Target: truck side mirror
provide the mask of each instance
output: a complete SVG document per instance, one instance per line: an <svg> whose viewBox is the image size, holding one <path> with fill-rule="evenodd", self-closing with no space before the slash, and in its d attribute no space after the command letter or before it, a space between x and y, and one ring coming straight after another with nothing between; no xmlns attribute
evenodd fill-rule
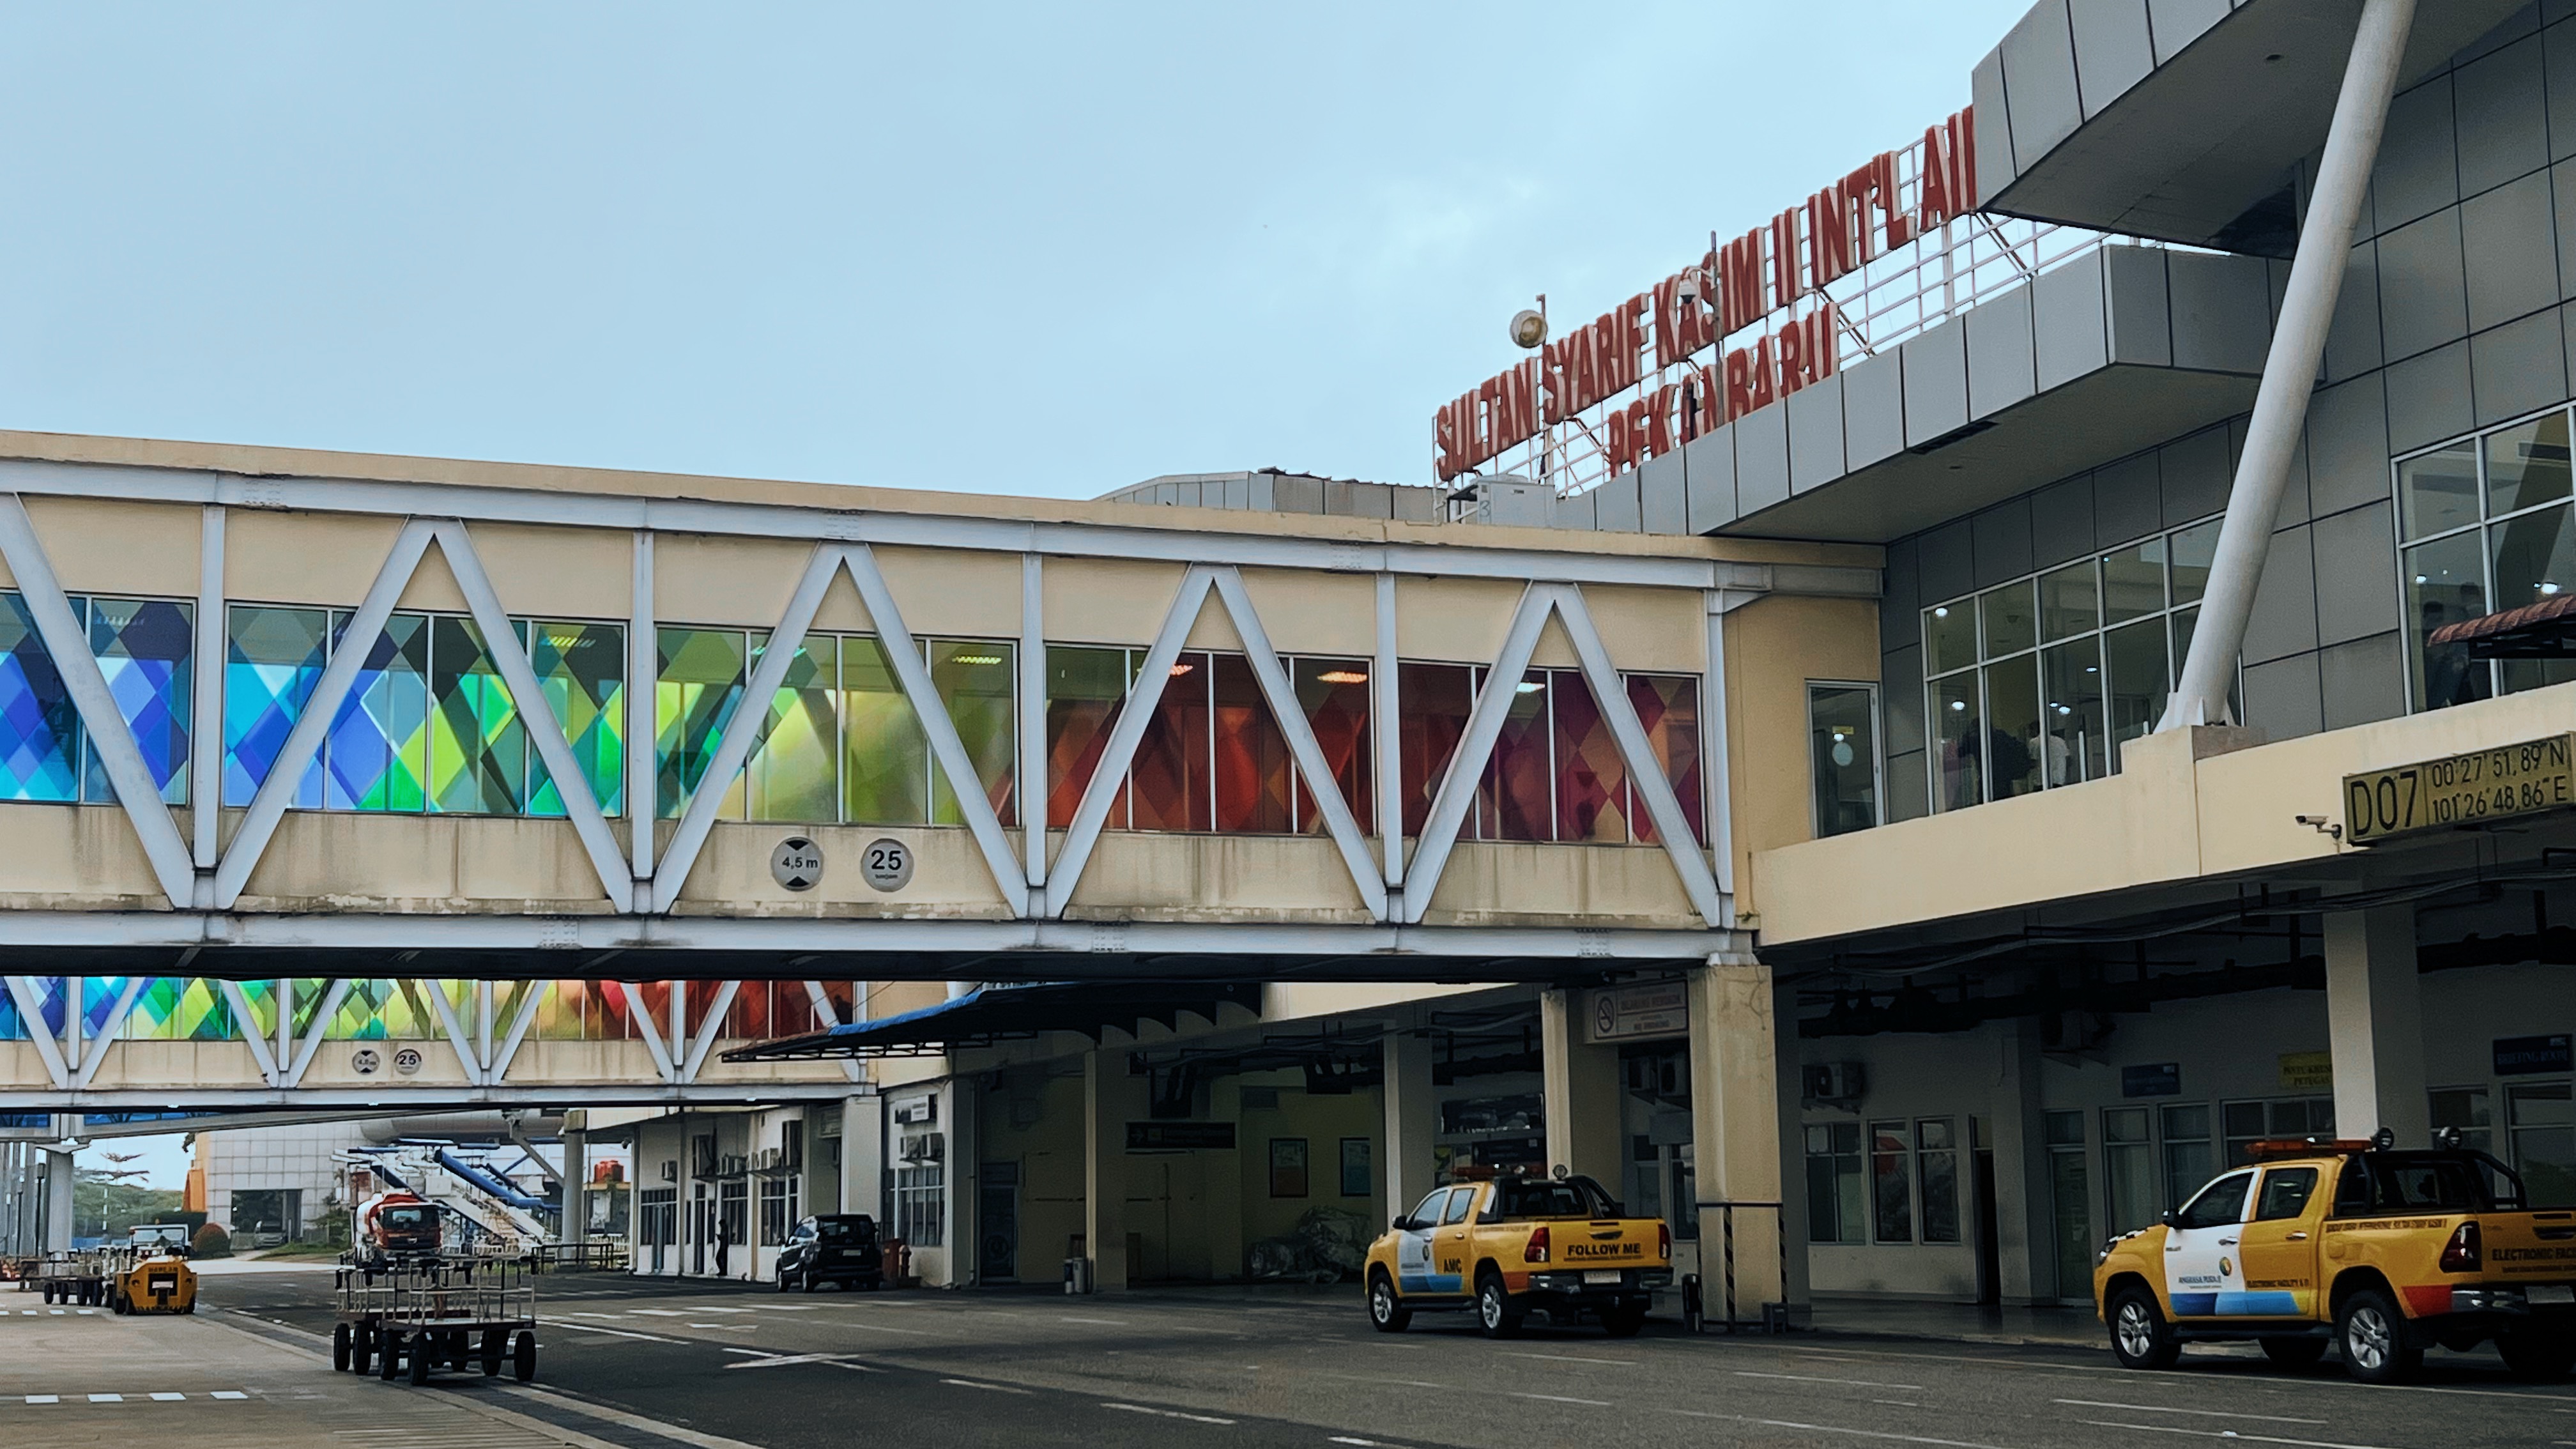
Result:
<svg viewBox="0 0 2576 1449"><path fill-rule="evenodd" d="M1411 1215L1399 1215L1392 1220L1391 1227L1393 1231L1412 1231L1421 1226Z"/></svg>
<svg viewBox="0 0 2576 1449"><path fill-rule="evenodd" d="M2178 1215L2174 1209L2167 1208L2160 1215L2160 1220L2166 1228L2175 1228L2179 1226Z"/></svg>

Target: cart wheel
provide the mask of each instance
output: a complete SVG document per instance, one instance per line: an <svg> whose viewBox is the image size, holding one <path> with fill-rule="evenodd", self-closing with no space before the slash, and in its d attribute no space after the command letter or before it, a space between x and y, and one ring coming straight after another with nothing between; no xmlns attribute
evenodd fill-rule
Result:
<svg viewBox="0 0 2576 1449"><path fill-rule="evenodd" d="M463 1372L469 1369L475 1356L473 1342L464 1331L458 1330L448 1334L450 1352L447 1360L456 1371Z"/></svg>
<svg viewBox="0 0 2576 1449"><path fill-rule="evenodd" d="M438 1347L435 1334L421 1333L412 1336L408 1361L408 1374L410 1383L415 1386L427 1385L438 1357Z"/></svg>
<svg viewBox="0 0 2576 1449"><path fill-rule="evenodd" d="M507 1346L507 1332L500 1330L487 1330L483 1336L481 1346L481 1366L484 1376L493 1377L499 1374Z"/></svg>
<svg viewBox="0 0 2576 1449"><path fill-rule="evenodd" d="M383 1381L392 1382L399 1375L403 1349L403 1337L398 1331L387 1329L380 1332L379 1345L381 1351L380 1377Z"/></svg>
<svg viewBox="0 0 2576 1449"><path fill-rule="evenodd" d="M344 1322L335 1324L332 1335L332 1363L334 1371L347 1372L351 1367L353 1346L349 1324Z"/></svg>
<svg viewBox="0 0 2576 1449"><path fill-rule="evenodd" d="M537 1344L533 1331L523 1330L517 1334L513 1348L513 1373L516 1380L523 1383L533 1381L536 1372Z"/></svg>
<svg viewBox="0 0 2576 1449"><path fill-rule="evenodd" d="M374 1345L372 1326L360 1322L352 1335L352 1369L355 1374L364 1375L371 1371Z"/></svg>

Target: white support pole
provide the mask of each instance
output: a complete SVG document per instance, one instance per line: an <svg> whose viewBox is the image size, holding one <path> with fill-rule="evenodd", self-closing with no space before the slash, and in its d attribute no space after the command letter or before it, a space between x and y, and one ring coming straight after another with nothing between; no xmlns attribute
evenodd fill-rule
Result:
<svg viewBox="0 0 2576 1449"><path fill-rule="evenodd" d="M1702 768L1714 873L1718 891L1726 900L1727 918L1718 924L1733 926L1734 862L1732 834L1730 737L1726 715L1730 697L1726 669L1725 615L1738 597L1721 588L1706 591L1706 669L1701 697Z"/></svg>
<svg viewBox="0 0 2576 1449"><path fill-rule="evenodd" d="M228 658L228 636L225 609L226 511L220 504L202 508L196 626L189 796L192 806L192 862L197 873L194 904L201 909L213 906L212 874L219 858L224 748L223 708Z"/></svg>
<svg viewBox="0 0 2576 1449"><path fill-rule="evenodd" d="M281 1072L290 1058L292 1043L292 1022L294 998L294 983L292 978L279 978L274 981L274 999L276 1007L274 1062Z"/></svg>
<svg viewBox="0 0 2576 1449"><path fill-rule="evenodd" d="M1692 903L1711 927L1730 926L1709 864L1690 828L1667 773L1667 764L1652 748L1623 681L1610 660L1577 585L1550 585L1559 617L1576 652L1581 671L1625 761L1630 780L1646 803L1648 816Z"/></svg>
<svg viewBox="0 0 2576 1449"><path fill-rule="evenodd" d="M552 988L552 983L541 978L525 982L526 989L514 1012L506 1037L499 1049L489 1060L487 1070L491 1081L496 1084L503 1081L533 1022L545 993Z"/></svg>
<svg viewBox="0 0 2576 1449"><path fill-rule="evenodd" d="M675 980L669 983L669 997L668 1048L675 1075L675 1082L684 1080L680 1072L688 1037L687 1016L689 981Z"/></svg>
<svg viewBox="0 0 2576 1449"><path fill-rule="evenodd" d="M1416 851L1404 897L1406 922L1419 924L1428 908L1448 858L1462 830L1480 779L1500 735L1517 688L1526 673L1551 607L1551 595L1535 584L1525 590L1502 645L1471 708L1469 720L1431 804Z"/></svg>
<svg viewBox="0 0 2576 1449"><path fill-rule="evenodd" d="M486 1085L483 1060L476 1050L442 980L432 979L424 983L440 1017L441 1022L469 1084L478 1088Z"/></svg>
<svg viewBox="0 0 2576 1449"><path fill-rule="evenodd" d="M63 977L65 1009L62 1037L65 1066L76 1073L82 1062L86 999L86 978L77 975Z"/></svg>
<svg viewBox="0 0 2576 1449"><path fill-rule="evenodd" d="M18 976L0 978L29 1028L29 1038L46 1070L50 1084L57 1089L67 1088L72 1079L71 1072L52 1033L44 1028L41 998L37 995L33 978Z"/></svg>
<svg viewBox="0 0 2576 1449"><path fill-rule="evenodd" d="M281 1080L280 1086L290 1089L300 1086L305 1075L328 1034L332 1019L355 984L352 979L340 978L331 980L325 996Z"/></svg>
<svg viewBox="0 0 2576 1449"><path fill-rule="evenodd" d="M238 900L299 785L384 630L386 622L432 538L431 524L413 519L399 533L364 600L334 646L330 660L223 853L215 878L214 909L230 910Z"/></svg>
<svg viewBox="0 0 2576 1449"><path fill-rule="evenodd" d="M0 560L4 560L89 741L90 753L106 774L172 907L184 910L195 904L195 873L188 844L180 835L172 814L107 683L81 620L73 613L19 495L0 493Z"/></svg>
<svg viewBox="0 0 2576 1449"><path fill-rule="evenodd" d="M1019 754L1018 799L1023 838L1023 868L1032 903L1031 916L1047 877L1047 838L1050 791L1046 729L1047 664L1044 625L1043 561L1039 553L1022 554L1021 585L1021 628L1019 648L1017 713Z"/></svg>
<svg viewBox="0 0 2576 1449"><path fill-rule="evenodd" d="M633 880L631 899L639 909L649 901L654 867L656 822L658 815L656 752L658 737L658 627L655 608L654 533L640 528L633 533L633 558L625 690L626 807L630 830L630 855Z"/></svg>
<svg viewBox="0 0 2576 1449"><path fill-rule="evenodd" d="M816 1020L828 1027L841 1025L837 1010L821 982L809 980L803 983ZM840 1058L838 1064L846 1080L857 1082L864 1080L864 1069L859 1061L849 1058Z"/></svg>
<svg viewBox="0 0 2576 1449"><path fill-rule="evenodd" d="M237 1035L249 1048L264 1082L272 1088L279 1084L279 1072L276 1059L271 1052L247 996L238 983L220 978L217 982L218 991L225 999L234 1021Z"/></svg>
<svg viewBox="0 0 2576 1449"><path fill-rule="evenodd" d="M475 1039L478 1060L487 1068L492 1059L494 1039L494 984L488 979L475 981L476 1022Z"/></svg>
<svg viewBox="0 0 2576 1449"><path fill-rule="evenodd" d="M659 1077L664 1083L676 1083L676 1068L665 1041L663 1024L655 1021L650 1011L640 982L622 982L628 1006L630 1021L637 1023L637 1033L652 1059Z"/></svg>
<svg viewBox="0 0 2576 1449"><path fill-rule="evenodd" d="M1374 800L1382 852L1384 877L1391 899L1390 911L1401 915L1400 891L1405 881L1398 648L1395 575L1381 572L1375 579L1375 650L1371 673L1370 736L1374 744Z"/></svg>
<svg viewBox="0 0 2576 1449"><path fill-rule="evenodd" d="M70 1085L74 1092L86 1090L100 1069L106 1054L106 1045L116 1037L148 977L136 975L127 977L124 985L97 1037L98 1049L87 1054Z"/></svg>
<svg viewBox="0 0 2576 1449"><path fill-rule="evenodd" d="M684 1085L695 1082L737 996L742 983L738 980L728 980L721 983L716 996L708 1005L680 1070L679 1081Z"/></svg>
<svg viewBox="0 0 2576 1449"><path fill-rule="evenodd" d="M2228 696L2286 484L2288 464L2299 442L2411 26L2417 0L2365 0L2257 395L2193 637L2159 731L2230 721Z"/></svg>
<svg viewBox="0 0 2576 1449"><path fill-rule="evenodd" d="M1377 861L1369 855L1365 838L1325 760L1318 740L1236 568L1226 565L1213 576L1216 591L1244 645L1247 658L1298 770L1324 819L1365 906L1377 921L1388 920L1388 897Z"/></svg>

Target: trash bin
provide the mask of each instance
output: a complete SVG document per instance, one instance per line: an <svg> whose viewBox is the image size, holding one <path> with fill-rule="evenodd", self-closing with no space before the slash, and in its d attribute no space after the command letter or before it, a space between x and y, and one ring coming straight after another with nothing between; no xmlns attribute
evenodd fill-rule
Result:
<svg viewBox="0 0 2576 1449"><path fill-rule="evenodd" d="M1093 1266L1089 1258L1073 1257L1063 1260L1063 1273L1064 1291L1069 1295L1086 1295L1093 1292Z"/></svg>

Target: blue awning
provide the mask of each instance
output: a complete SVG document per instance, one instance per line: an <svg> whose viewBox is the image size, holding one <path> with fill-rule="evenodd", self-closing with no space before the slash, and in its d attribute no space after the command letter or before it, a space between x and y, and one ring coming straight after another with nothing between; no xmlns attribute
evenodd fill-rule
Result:
<svg viewBox="0 0 2576 1449"><path fill-rule="evenodd" d="M960 997L916 1010L724 1052L724 1061L747 1062L929 1054L1064 1031L1081 1034L1097 1042L1107 1028L1130 1032L1147 1020L1175 1029L1184 1012L1214 1021L1222 1007L1230 1004L1257 1011L1262 997L1259 982L1139 982L1059 982L984 986Z"/></svg>

